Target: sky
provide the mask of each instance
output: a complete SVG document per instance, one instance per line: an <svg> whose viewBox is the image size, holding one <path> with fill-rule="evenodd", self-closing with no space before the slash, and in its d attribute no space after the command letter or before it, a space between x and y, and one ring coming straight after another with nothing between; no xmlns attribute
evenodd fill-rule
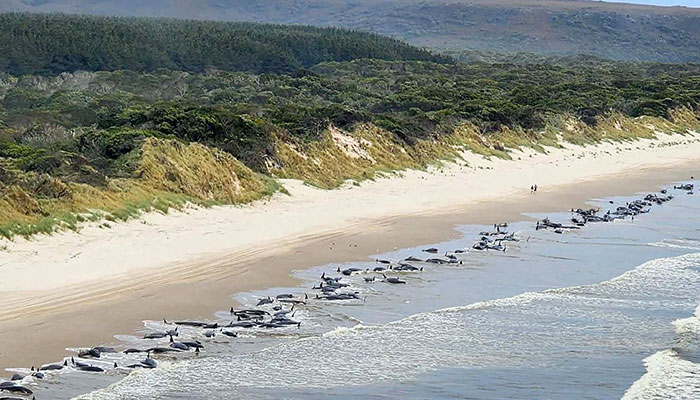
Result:
<svg viewBox="0 0 700 400"><path fill-rule="evenodd" d="M674 6L679 5L691 7L700 7L700 0L615 0L615 2L620 2L642 4L654 5L667 6ZM613 1L609 0L607 1Z"/></svg>

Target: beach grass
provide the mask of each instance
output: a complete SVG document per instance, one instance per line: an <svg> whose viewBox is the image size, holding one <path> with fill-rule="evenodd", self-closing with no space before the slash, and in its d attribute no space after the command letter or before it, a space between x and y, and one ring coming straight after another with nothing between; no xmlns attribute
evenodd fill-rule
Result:
<svg viewBox="0 0 700 400"><path fill-rule="evenodd" d="M599 118L595 125L589 125L572 116L562 115L551 116L545 128L539 131L504 128L496 132L482 133L479 128L468 122L456 125L450 133L404 142L388 131L369 123L357 124L350 132L330 126L319 140L307 143L277 140L275 144L279 162L269 168L269 175L253 171L228 153L197 143L185 143L169 139L147 138L133 156L139 160L139 165L133 177L111 179L102 187L76 183L65 183L52 178L8 170L8 164L3 164L4 171L21 175L19 182L33 182L44 179L54 191L38 196L18 183L1 189L4 195L0 201L0 237L11 239L16 236L28 238L37 234L50 234L58 230L79 231L84 224L94 222L107 229L111 224L137 218L146 212L155 211L166 214L172 209L182 210L186 203L202 207L224 204L243 204L269 197L278 192L290 195L276 178L298 179L313 187L330 190L349 182L353 185L360 185L362 181L399 175L407 169L428 170L461 159L464 150L484 156L511 160L513 150L529 148L539 152L568 145L588 146L603 142L628 142L640 139L653 139L659 132L681 134L700 128L700 122L694 110L682 108L671 111L668 118L646 116L633 118L615 112Z"/></svg>

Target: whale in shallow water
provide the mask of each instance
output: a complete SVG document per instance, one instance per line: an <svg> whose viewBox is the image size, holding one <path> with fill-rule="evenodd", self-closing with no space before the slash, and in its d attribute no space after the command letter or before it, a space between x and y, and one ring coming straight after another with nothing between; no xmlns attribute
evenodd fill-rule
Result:
<svg viewBox="0 0 700 400"><path fill-rule="evenodd" d="M60 370L68 365L66 360L65 359L63 364L51 364L40 367L39 370L42 371Z"/></svg>
<svg viewBox="0 0 700 400"><path fill-rule="evenodd" d="M152 332L152 333L145 334L143 338L146 339L160 339L165 337L169 335L168 334L167 332Z"/></svg>
<svg viewBox="0 0 700 400"><path fill-rule="evenodd" d="M33 391L23 386L18 385L14 382L10 381L0 383L0 392L7 392L17 394L28 395L32 395Z"/></svg>
<svg viewBox="0 0 700 400"><path fill-rule="evenodd" d="M384 278L385 281L392 284L406 284L406 282L398 278L392 277L387 277L386 275L382 274Z"/></svg>

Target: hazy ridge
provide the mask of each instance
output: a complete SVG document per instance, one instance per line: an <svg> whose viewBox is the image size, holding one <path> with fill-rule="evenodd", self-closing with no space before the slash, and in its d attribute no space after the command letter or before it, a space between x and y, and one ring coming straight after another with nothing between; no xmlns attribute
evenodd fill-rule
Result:
<svg viewBox="0 0 700 400"><path fill-rule="evenodd" d="M586 1L530 0L505 1L501 0L423 0L356 0L352 1L326 0L287 0L272 2L257 0L199 0L195 1L155 0L146 2L131 0L117 2L102 0L45 0L41 1L14 0L0 7L0 11L16 11L82 13L102 15L120 15L305 24L320 26L336 26L379 33L402 39L416 45L456 50L523 51L545 54L591 54L614 59L672 62L700 61L700 10L680 7L662 7Z"/></svg>

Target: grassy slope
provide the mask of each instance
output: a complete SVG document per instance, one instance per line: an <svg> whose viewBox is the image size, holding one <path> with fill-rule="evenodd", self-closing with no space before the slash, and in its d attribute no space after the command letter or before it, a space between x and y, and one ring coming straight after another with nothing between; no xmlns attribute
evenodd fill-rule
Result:
<svg viewBox="0 0 700 400"><path fill-rule="evenodd" d="M38 233L49 233L57 229L77 229L80 222L101 220L112 221L125 220L138 215L143 211L156 210L167 212L169 208L178 208L188 202L205 206L217 203L240 203L252 201L270 195L280 188L273 179L253 172L227 153L194 143L185 144L172 140L150 138L144 141L139 149L134 151L139 159L138 174L132 178L109 179L105 186L97 186L63 181L44 174L17 171L8 161L0 160L0 192L4 194L0 200L0 236L11 237L15 235L28 236Z"/></svg>
<svg viewBox="0 0 700 400"><path fill-rule="evenodd" d="M586 125L573 116L560 115L552 118L544 130L526 132L507 129L485 136L474 126L468 123L458 126L452 134L442 136L439 140L420 140L410 146L395 141L392 134L370 124L357 125L351 132L331 127L324 132L322 140L303 146L278 140L276 144L282 165L270 166L268 176L255 173L228 154L196 143L186 145L173 140L147 139L137 151L140 162L138 175L133 178L111 179L103 189L83 184L66 183L51 177L19 172L0 159L1 191L5 194L0 201L0 235L10 238L16 235L29 236L39 233L50 233L58 229L79 229L81 222L102 220L102 226L108 228L111 221L127 220L149 210L167 212L169 208L179 208L187 202L201 205L242 203L268 196L281 189L273 177L297 178L316 186L329 189L337 187L347 180L359 181L410 168L419 169L459 157L460 151L469 150L488 156L508 158L511 150L526 146L545 151L544 146L559 146L563 141L582 145L593 144L603 141L624 141L642 138L653 138L656 132L681 133L700 129L700 117L689 109L673 111L671 119L652 117L631 118L615 113L600 119L596 128ZM37 187L48 187L49 196L35 196Z"/></svg>

